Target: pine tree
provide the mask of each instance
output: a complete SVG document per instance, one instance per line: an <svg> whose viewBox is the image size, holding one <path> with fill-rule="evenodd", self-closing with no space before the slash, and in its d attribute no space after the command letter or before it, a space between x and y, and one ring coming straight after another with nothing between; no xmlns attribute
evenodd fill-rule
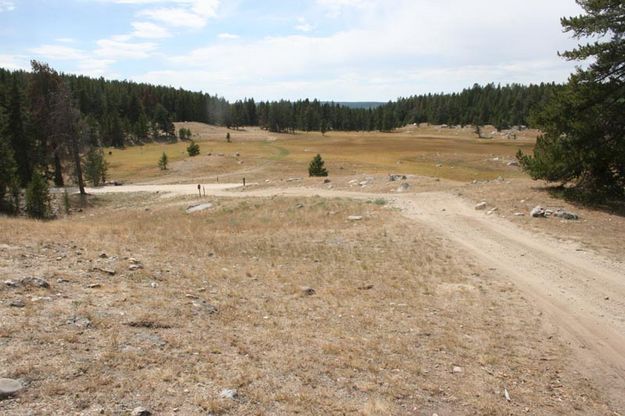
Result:
<svg viewBox="0 0 625 416"><path fill-rule="evenodd" d="M108 164L105 159L102 149L98 147L92 147L86 155L85 164L85 177L95 188L106 182L106 174L108 170Z"/></svg>
<svg viewBox="0 0 625 416"><path fill-rule="evenodd" d="M11 86L7 108L7 122L5 132L9 140L17 166L17 173L21 184L25 186L30 181L34 164L35 164L33 149L30 136L27 132L26 121L26 110L23 105L22 94L18 85L17 77L13 77L13 82Z"/></svg>
<svg viewBox="0 0 625 416"><path fill-rule="evenodd" d="M165 152L164 151L158 162L158 167L159 165L160 170L167 170L168 160L168 158Z"/></svg>
<svg viewBox="0 0 625 416"><path fill-rule="evenodd" d="M612 0L601 1L591 0L577 0L586 14L575 17L565 18L561 21L565 31L570 32L577 38L590 38L596 40L561 55L570 60L593 60L586 70L580 69L570 77L567 86L555 95L535 118L534 123L543 129L544 135L538 141L532 157L519 152L518 157L523 168L535 179L542 179L563 184L573 183L582 196L598 199L607 199L625 196L625 98L625 24L625 8L622 1Z"/></svg>
<svg viewBox="0 0 625 416"><path fill-rule="evenodd" d="M50 202L48 185L45 177L38 172L34 172L31 181L26 190L26 212L31 217L40 219L47 218L49 215L50 210L49 206Z"/></svg>
<svg viewBox="0 0 625 416"><path fill-rule="evenodd" d="M325 163L319 153L312 160L309 165L308 172L309 170L309 176L314 177L324 177L328 176L328 173L324 166Z"/></svg>
<svg viewBox="0 0 625 416"><path fill-rule="evenodd" d="M6 198L8 195L10 190L15 186L17 179L16 173L17 167L13 157L13 152L8 142L5 138L5 136L0 133L0 212L5 212L12 211L10 203L7 203Z"/></svg>
<svg viewBox="0 0 625 416"><path fill-rule="evenodd" d="M197 144L192 140L188 147L187 148L187 152L191 157L196 156L200 154L200 148L198 144Z"/></svg>

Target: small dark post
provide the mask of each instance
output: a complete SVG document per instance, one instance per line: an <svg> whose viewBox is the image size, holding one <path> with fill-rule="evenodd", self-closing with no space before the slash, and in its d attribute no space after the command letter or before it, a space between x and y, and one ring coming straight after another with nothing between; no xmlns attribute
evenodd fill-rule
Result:
<svg viewBox="0 0 625 416"><path fill-rule="evenodd" d="M199 197L203 196L201 194L201 185L199 184L198 183L197 187L199 195Z"/></svg>
<svg viewBox="0 0 625 416"><path fill-rule="evenodd" d="M246 181L244 176L243 178L243 187L247 186L246 185Z"/></svg>
<svg viewBox="0 0 625 416"><path fill-rule="evenodd" d="M203 194L204 198L206 195L205 188L206 187L202 186Z"/></svg>
<svg viewBox="0 0 625 416"><path fill-rule="evenodd" d="M219 183L219 177L217 177L217 183Z"/></svg>

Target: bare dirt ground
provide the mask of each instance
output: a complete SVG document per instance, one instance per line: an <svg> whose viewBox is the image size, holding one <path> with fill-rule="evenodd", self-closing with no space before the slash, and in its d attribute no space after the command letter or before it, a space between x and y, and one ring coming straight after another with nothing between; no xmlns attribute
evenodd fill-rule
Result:
<svg viewBox="0 0 625 416"><path fill-rule="evenodd" d="M184 150L183 144L112 152L113 172L130 185L92 189L88 206L50 223L0 217L0 351L0 376L21 380L26 388L15 397L0 401L0 414L126 415L140 405L159 415L351 414L358 415L625 415L625 312L624 217L570 204L554 198L508 163L517 148L504 139L476 140L469 131L410 127L393 134L275 135L252 129L232 133L238 143L224 144L225 129L188 123L203 150L200 158L175 157L168 172L155 172L152 160L165 149ZM319 150L329 159L330 182L302 176L307 160ZM580 221L529 218L528 211L535 205L572 210L580 215ZM213 204L207 210L187 215L184 208L199 203ZM490 215L473 207L480 200L499 209ZM39 287L23 277L45 278L50 287ZM529 148L532 132L519 137L519 147ZM405 174L406 178L389 182L388 173ZM206 196L197 196L198 182Z"/></svg>

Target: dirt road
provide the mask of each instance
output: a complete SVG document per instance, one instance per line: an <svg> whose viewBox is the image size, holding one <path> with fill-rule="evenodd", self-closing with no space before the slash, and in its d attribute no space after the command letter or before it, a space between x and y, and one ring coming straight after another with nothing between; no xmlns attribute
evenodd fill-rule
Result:
<svg viewBox="0 0 625 416"><path fill-rule="evenodd" d="M457 196L442 192L391 194L366 193L307 188L275 188L234 192L227 189L240 188L238 184L205 185L206 193L215 196L247 197L294 196L304 197L316 195L324 197L341 197L361 199L384 198L400 209L404 216L425 224L443 237L455 243L458 250L454 255L474 257L483 267L495 270L497 276L514 283L558 331L559 335L570 342L571 348L577 353L577 362L582 376L591 378L603 389L613 402L614 407L625 411L625 264L608 260L588 251L582 251L572 244L543 236L521 229L506 219L487 215L482 211L475 211L468 202ZM88 190L92 193L155 191L192 195L197 193L197 185L137 185Z"/></svg>

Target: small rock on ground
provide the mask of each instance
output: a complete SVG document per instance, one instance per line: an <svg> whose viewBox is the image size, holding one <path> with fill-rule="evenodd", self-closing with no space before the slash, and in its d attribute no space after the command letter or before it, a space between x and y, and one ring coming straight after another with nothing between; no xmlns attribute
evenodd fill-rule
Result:
<svg viewBox="0 0 625 416"><path fill-rule="evenodd" d="M49 288L50 286L48 282L45 279L37 277L28 277L21 279L20 283L24 286L33 286L43 288Z"/></svg>
<svg viewBox="0 0 625 416"><path fill-rule="evenodd" d="M485 210L487 207L487 203L485 202L480 202L475 206L475 210Z"/></svg>
<svg viewBox="0 0 625 416"><path fill-rule="evenodd" d="M198 204L189 206L186 210L186 213L190 214L191 213L200 212L209 209L213 207L213 203L204 203L202 204Z"/></svg>
<svg viewBox="0 0 625 416"><path fill-rule="evenodd" d="M311 296L315 294L316 293L315 289L314 289L310 287L302 287L301 289L301 293L305 296Z"/></svg>
<svg viewBox="0 0 625 416"><path fill-rule="evenodd" d="M359 221L363 219L363 217L361 216L353 215L348 217L348 220L353 221Z"/></svg>
<svg viewBox="0 0 625 416"><path fill-rule="evenodd" d="M22 308L26 306L25 305L24 301L20 299L18 299L10 301L9 306L18 308Z"/></svg>
<svg viewBox="0 0 625 416"><path fill-rule="evenodd" d="M18 380L7 378L0 378L0 399L2 399L10 397L22 390L24 387L20 381Z"/></svg>
<svg viewBox="0 0 625 416"><path fill-rule="evenodd" d="M579 219L578 215L564 210L557 210L554 215L559 218L565 219L568 220L577 220Z"/></svg>
<svg viewBox="0 0 625 416"><path fill-rule="evenodd" d="M208 302L204 300L195 300L197 301L192 301L192 305L196 308L201 310L206 313L210 314L214 314L218 312L218 308Z"/></svg>
<svg viewBox="0 0 625 416"><path fill-rule="evenodd" d="M237 390L233 389L223 389L220 393L220 397L233 400L237 398L238 397L238 393Z"/></svg>
<svg viewBox="0 0 625 416"><path fill-rule="evenodd" d="M534 218L544 217L546 216L546 212L544 208L540 206L535 206L530 212L530 216Z"/></svg>
<svg viewBox="0 0 625 416"><path fill-rule="evenodd" d="M149 410L143 407L137 407L131 412L131 416L150 416L153 414Z"/></svg>

